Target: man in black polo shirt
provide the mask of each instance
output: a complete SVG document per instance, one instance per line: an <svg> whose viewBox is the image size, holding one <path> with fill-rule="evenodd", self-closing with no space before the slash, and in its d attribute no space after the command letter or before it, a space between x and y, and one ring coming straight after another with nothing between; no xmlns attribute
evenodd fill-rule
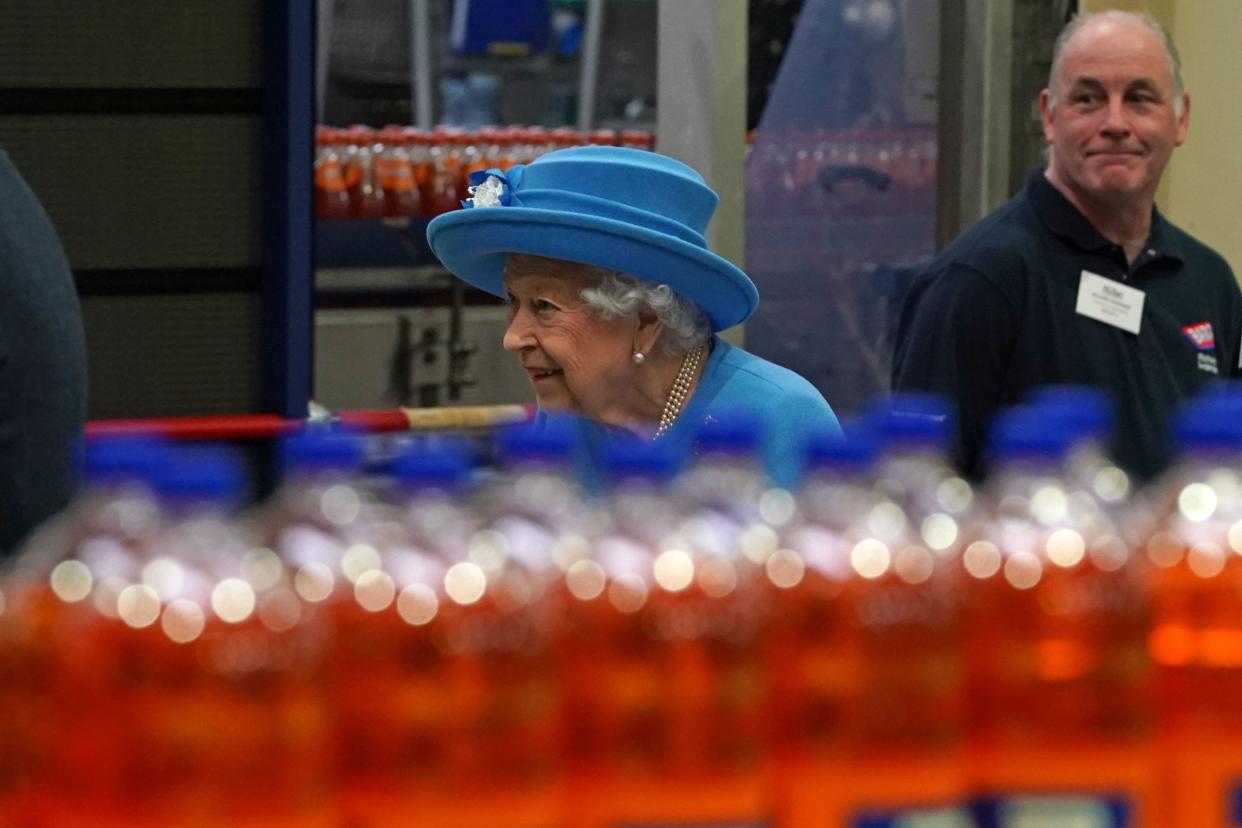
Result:
<svg viewBox="0 0 1242 828"><path fill-rule="evenodd" d="M1118 411L1114 455L1122 466L1146 479L1169 461L1168 420L1181 403L1211 381L1238 375L1242 338L1242 295L1225 259L1166 220L1154 207L1156 189L1171 152L1186 139L1190 100L1183 90L1176 51L1161 27L1145 15L1113 11L1075 18L1057 40L1048 87L1041 93L1040 106L1049 160L1046 168L1033 174L1022 192L957 238L915 279L900 317L894 364L894 391L934 391L948 396L958 404L961 463L968 472L978 473L988 425L998 408L1020 402L1032 387L1049 383L1100 386L1109 392Z"/></svg>

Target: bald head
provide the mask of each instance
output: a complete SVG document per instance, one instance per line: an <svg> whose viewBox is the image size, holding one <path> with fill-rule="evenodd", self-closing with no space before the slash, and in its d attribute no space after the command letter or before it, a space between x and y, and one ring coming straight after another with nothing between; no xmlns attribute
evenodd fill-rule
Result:
<svg viewBox="0 0 1242 828"><path fill-rule="evenodd" d="M1047 179L1099 228L1112 227L1105 235L1144 234L1161 176L1174 149L1185 141L1189 123L1189 96L1180 90L1176 55L1160 27L1146 16L1122 12L1106 12L1076 19L1059 39L1049 87L1040 94L1040 112L1048 153Z"/></svg>
<svg viewBox="0 0 1242 828"><path fill-rule="evenodd" d="M1102 29L1106 31L1132 27L1140 27L1148 31L1155 38L1164 54L1167 68L1174 93L1174 109L1176 117L1181 118L1184 104L1184 86L1181 73L1181 62L1176 47L1166 31L1156 20L1146 13L1115 10L1076 15L1062 30L1055 41L1048 83L1051 104L1055 106L1065 80L1062 76L1063 59L1066 49L1079 33L1089 29L1088 34L1094 34Z"/></svg>

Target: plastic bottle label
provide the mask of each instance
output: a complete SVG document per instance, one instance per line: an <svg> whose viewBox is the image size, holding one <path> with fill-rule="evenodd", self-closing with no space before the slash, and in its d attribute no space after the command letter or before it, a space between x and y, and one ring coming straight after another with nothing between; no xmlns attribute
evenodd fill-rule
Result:
<svg viewBox="0 0 1242 828"><path fill-rule="evenodd" d="M410 190L414 188L415 184L413 173L408 165L387 164L379 173L380 186L385 189L404 190Z"/></svg>
<svg viewBox="0 0 1242 828"><path fill-rule="evenodd" d="M856 815L851 823L851 828L975 828L975 824L968 810L963 807L948 806L944 807L921 808L879 812L866 812Z"/></svg>
<svg viewBox="0 0 1242 828"><path fill-rule="evenodd" d="M339 162L329 160L321 163L316 172L316 185L319 189L331 192L343 192L346 187Z"/></svg>
<svg viewBox="0 0 1242 828"><path fill-rule="evenodd" d="M1128 828L1133 824L1128 803L1120 797L1064 795L1032 796L1024 795L979 802L975 809L978 828Z"/></svg>

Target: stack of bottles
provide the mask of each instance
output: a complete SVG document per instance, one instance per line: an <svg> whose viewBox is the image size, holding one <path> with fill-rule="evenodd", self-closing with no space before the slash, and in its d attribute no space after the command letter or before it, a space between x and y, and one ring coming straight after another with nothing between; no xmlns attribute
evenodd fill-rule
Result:
<svg viewBox="0 0 1242 828"><path fill-rule="evenodd" d="M559 430L502 430L486 445L440 436L409 444L378 477L358 436L308 431L283 445L283 483L265 503L241 509L241 471L231 454L134 438L94 442L86 453L87 486L72 508L42 529L4 571L0 595L0 814L20 826L91 825L608 826L1237 826L1242 767L1242 531L1242 396L1217 391L1188 406L1178 426L1182 460L1162 479L1140 489L1106 458L1111 413L1097 395L1080 389L1046 389L995 423L989 479L975 486L946 462L952 422L941 400L895 396L840 436L808 434L800 486L782 490L764 474L759 424L741 416L706 423L690 457L660 440L614 452L602 491L584 491L574 473L577 445Z"/></svg>
<svg viewBox="0 0 1242 828"><path fill-rule="evenodd" d="M934 206L937 154L935 129L906 128L902 129L852 130L839 129L764 131L747 153L748 202L764 214L803 214L809 211L847 220L884 217L931 210Z"/></svg>
<svg viewBox="0 0 1242 828"><path fill-rule="evenodd" d="M654 149L654 137L650 132L633 130L618 132L608 129L579 132L569 128L518 127L483 127L474 131L441 126L432 131L393 125L377 130L360 124L341 129L320 124L315 131L316 152L314 166L316 216L321 219L431 217L457 209L467 194L469 175L477 171L526 164L548 151L589 144Z"/></svg>

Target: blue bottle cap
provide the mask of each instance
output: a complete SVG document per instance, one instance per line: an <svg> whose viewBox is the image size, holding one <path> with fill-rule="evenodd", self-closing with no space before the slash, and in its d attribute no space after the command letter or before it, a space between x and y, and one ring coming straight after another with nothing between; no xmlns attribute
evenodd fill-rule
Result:
<svg viewBox="0 0 1242 828"><path fill-rule="evenodd" d="M835 470L853 473L868 469L875 458L876 448L874 437L868 429L861 427L847 428L844 435L833 430L817 430L807 434L803 443L806 470Z"/></svg>
<svg viewBox="0 0 1242 828"><path fill-rule="evenodd" d="M953 421L951 407L947 399L939 395L916 393L898 393L877 401L868 408L866 416L867 425L873 432L881 450L893 446L910 445L941 450L946 448L950 440Z"/></svg>
<svg viewBox="0 0 1242 828"><path fill-rule="evenodd" d="M695 451L701 456L714 455L742 456L755 454L759 451L764 432L763 423L759 417L746 411L736 410L717 414L706 420L697 427L694 440Z"/></svg>
<svg viewBox="0 0 1242 828"><path fill-rule="evenodd" d="M466 487L472 465L470 451L463 440L444 438L433 442L422 442L408 447L392 460L392 470L399 483L409 489L428 488L456 492Z"/></svg>
<svg viewBox="0 0 1242 828"><path fill-rule="evenodd" d="M1174 429L1178 449L1183 452L1203 453L1218 452L1236 452L1242 449L1242 396L1214 392L1196 398L1184 406L1176 418Z"/></svg>
<svg viewBox="0 0 1242 828"><path fill-rule="evenodd" d="M1242 404L1242 381L1232 380L1224 380L1211 383L1204 387L1195 398L1195 400L1208 400L1225 402L1234 401L1238 404Z"/></svg>
<svg viewBox="0 0 1242 828"><path fill-rule="evenodd" d="M232 449L220 446L181 448L171 452L155 476L157 489L162 498L175 502L206 502L231 505L241 498L246 478L244 466L238 454Z"/></svg>
<svg viewBox="0 0 1242 828"><path fill-rule="evenodd" d="M506 465L532 463L560 465L571 463L577 444L576 433L571 424L558 418L549 418L540 422L505 427L497 433L497 447L501 463Z"/></svg>
<svg viewBox="0 0 1242 828"><path fill-rule="evenodd" d="M673 443L661 440L645 441L636 439L618 441L609 445L604 455L604 470L606 479L614 485L625 480L642 479L665 484L672 480L680 471L685 459L685 453Z"/></svg>
<svg viewBox="0 0 1242 828"><path fill-rule="evenodd" d="M1075 440L1086 439L1104 442L1110 438L1114 427L1114 409L1110 396L1102 389L1090 386L1072 385L1050 385L1034 388L1027 398L1027 404L1042 411L1051 418L1055 418L1062 426L1073 431Z"/></svg>
<svg viewBox="0 0 1242 828"><path fill-rule="evenodd" d="M124 481L139 481L152 482L172 450L172 446L165 438L152 435L120 435L90 438L85 444L82 457L84 474L87 484Z"/></svg>
<svg viewBox="0 0 1242 828"><path fill-rule="evenodd" d="M356 473L361 467L363 459L363 438L354 432L313 428L308 428L285 437L282 443L282 459L285 473L314 473L328 471L336 471L348 474Z"/></svg>
<svg viewBox="0 0 1242 828"><path fill-rule="evenodd" d="M1049 418L1044 412L1034 406L1015 406L1001 411L993 422L991 430L989 447L993 456L1000 464L1021 459L1056 461L1062 460L1073 444L1074 436L1053 418Z"/></svg>

